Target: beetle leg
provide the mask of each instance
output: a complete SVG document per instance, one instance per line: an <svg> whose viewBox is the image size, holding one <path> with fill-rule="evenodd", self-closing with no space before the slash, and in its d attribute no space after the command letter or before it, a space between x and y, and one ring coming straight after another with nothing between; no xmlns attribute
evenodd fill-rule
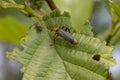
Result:
<svg viewBox="0 0 120 80"><path fill-rule="evenodd" d="M63 26L62 28L64 31L68 31L70 34L70 29L66 27Z"/></svg>
<svg viewBox="0 0 120 80"><path fill-rule="evenodd" d="M53 40L55 44L55 41L58 36L56 33L54 36L54 40Z"/></svg>
<svg viewBox="0 0 120 80"><path fill-rule="evenodd" d="M68 27L68 32L71 33L71 31Z"/></svg>

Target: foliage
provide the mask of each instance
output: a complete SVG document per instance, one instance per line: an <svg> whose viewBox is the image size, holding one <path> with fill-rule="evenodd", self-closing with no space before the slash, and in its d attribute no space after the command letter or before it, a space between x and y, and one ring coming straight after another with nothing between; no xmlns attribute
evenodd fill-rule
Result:
<svg viewBox="0 0 120 80"><path fill-rule="evenodd" d="M73 1L72 0L66 1L68 0L54 0L55 2L58 6L58 8L62 11L66 11L67 9L69 13L70 12L72 20L71 18L71 20L73 25L77 31L81 31L81 30L86 22L90 17L92 11L93 1L94 0L88 0L90 1L86 0L79 0L81 1L77 0ZM59 4L60 3L62 4Z"/></svg>
<svg viewBox="0 0 120 80"><path fill-rule="evenodd" d="M119 39L120 35L120 22L119 24L120 16L120 12L119 7L120 9L120 3L118 3L120 2L116 3L112 0L110 2L111 10L112 22L112 26L111 26L109 35L106 40L107 40L109 45L115 45L120 42L120 37Z"/></svg>
<svg viewBox="0 0 120 80"><path fill-rule="evenodd" d="M18 21L11 17L4 17L2 18L1 16L0 21L0 33L3 35L0 35L0 40L8 42L10 42L18 44L21 38L25 36L27 30L27 26L24 24Z"/></svg>
<svg viewBox="0 0 120 80"><path fill-rule="evenodd" d="M71 6L74 11L69 10L72 15L72 21L71 19L71 15L66 11L62 13L60 12L64 9L61 6L60 11L57 9L54 10L49 13L49 11L45 2L45 0L40 0L37 2L34 0L30 0L31 4L29 6L26 0L22 0L24 4L19 4L12 0L2 1L4 0L0 1L0 7L3 8L16 8L28 17L32 18L35 22L41 21L42 25L39 25L43 27L42 31L37 29L37 27L36 23L34 24L28 29L26 37L24 37L20 43L21 48L15 48L12 52L8 52L7 57L11 58L23 64L23 66L21 70L24 74L23 76L23 80L81 80L107 80L105 79L112 80L111 76L109 72L109 67L114 65L115 63L114 59L113 59L111 54L113 47L107 46L105 41L102 41L94 37L91 26L88 20L89 20L90 15L93 2L92 0L88 1L84 0L80 0L81 5L76 1L74 3L81 6L80 7L79 6L80 12L75 12L76 7L73 9L73 5L71 4L68 5ZM23 24L18 25L16 21L15 23L19 26L13 28L8 26L12 24L5 24L6 27L2 28L0 34L4 34L7 32L13 32L10 34L6 33L8 34L1 36L0 37L0 38L6 41L17 43L25 34L27 28L22 25ZM110 2L112 8L113 8L114 12L110 12L113 18L113 24L109 33L113 33L107 36L106 40L109 45L115 44L120 41L119 40L119 26L114 28L119 21L119 11L118 8L120 7L113 2ZM75 45L70 43L62 38L58 36L55 41L56 42L53 41L54 37L54 33L50 30L59 25L59 28L62 28L64 26L71 31L73 31L69 34L72 35L79 42ZM76 13L80 13L79 16L75 17ZM51 6L49 5L50 8L56 8L55 6ZM1 19L2 22L5 23L6 20ZM61 1L59 0L58 2L54 0L56 4ZM11 22L10 23L15 20L12 20L7 19ZM39 4L37 7L37 3L40 3L40 7ZM16 34L16 30L19 34L19 35ZM73 20L78 19L77 22ZM22 33L21 35L20 33L21 31ZM14 37L13 39L13 35L14 33ZM51 4L54 5L54 3ZM47 3L50 4L52 3Z"/></svg>
<svg viewBox="0 0 120 80"><path fill-rule="evenodd" d="M21 45L23 46L24 50L19 50L17 47L14 51L12 55L10 53L8 56L18 61L23 64L22 72L24 72L24 75L23 80L60 80L58 79L67 80L73 80L71 79L79 80L80 78L84 80L94 79L92 80L94 80L98 78L101 80L105 80L108 72L108 67L114 64L114 60L113 62L111 55L109 53L111 52L112 48L105 46L105 42L101 42L101 41L95 38L92 37L94 36L85 36L83 32L83 34L76 33L72 35L76 38L77 38L78 42L77 46L64 41L63 39L59 38L57 39L55 44L52 42L53 38L53 33L49 32L50 28L52 29L53 27L54 26L61 23L61 25L69 24L71 22L68 22L69 16L64 13L61 16L60 13L57 11L53 11L49 16L45 16L45 22L45 24L48 29L48 31L45 27L44 30L40 32L36 30L36 27L34 26L30 29L27 37L22 41ZM96 55L100 55L100 61L97 61L91 58ZM92 74L90 75L86 75L86 73L90 74ZM94 76L92 77L90 79L90 77L92 75ZM75 74L79 76L77 76L73 75ZM48 18L46 18L46 17L50 17ZM51 45L52 43L53 45L53 46ZM49 26L48 24L49 22ZM102 72L101 70L102 68Z"/></svg>

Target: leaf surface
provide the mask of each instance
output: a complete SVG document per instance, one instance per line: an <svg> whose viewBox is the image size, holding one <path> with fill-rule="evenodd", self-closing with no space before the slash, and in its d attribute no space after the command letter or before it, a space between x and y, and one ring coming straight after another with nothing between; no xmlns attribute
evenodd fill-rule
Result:
<svg viewBox="0 0 120 80"><path fill-rule="evenodd" d="M21 22L16 20L17 19L15 19L11 17L1 17L0 20L0 32L1 36L0 34L0 40L8 42L12 42L13 43L18 44L21 38L25 36L27 31L27 26Z"/></svg>
<svg viewBox="0 0 120 80"><path fill-rule="evenodd" d="M74 45L64 40L63 38L59 37L57 38L55 44L53 41L54 37L54 33L50 30L55 27L54 26L58 24L65 25L69 23L70 25L69 19L70 19L68 15L64 15L64 12L63 14L57 13L57 16L55 12L54 12L49 15L44 17L44 26L43 31L38 31L34 25L29 31L28 34L23 40L21 43L21 46L25 49L21 50L17 48L12 53L8 53L8 57L18 61L23 64L22 72L24 73L23 80L81 80L106 80L107 73L110 66L115 64L111 54L112 48L113 47L110 47L106 46L106 43L99 40L100 39L95 38L91 35L86 35L84 31L82 32L84 33L71 33L72 36L78 40L78 44L76 45ZM94 55L98 55L99 56L99 60L95 58L96 59L92 58L96 56ZM49 23L52 21L54 21L53 23ZM68 28L70 27L71 29L71 26L67 26ZM61 25L60 29L62 27Z"/></svg>

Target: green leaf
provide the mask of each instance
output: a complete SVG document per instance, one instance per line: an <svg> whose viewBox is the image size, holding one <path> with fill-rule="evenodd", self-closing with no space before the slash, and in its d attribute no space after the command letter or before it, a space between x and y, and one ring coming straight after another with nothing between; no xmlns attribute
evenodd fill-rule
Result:
<svg viewBox="0 0 120 80"><path fill-rule="evenodd" d="M24 72L23 80L54 80L63 79L67 78L67 72L66 74L65 69L63 65L62 61L55 50L53 46L51 46L52 42L48 34L47 35L47 30L45 30L42 32L40 32L36 31L35 27L32 27L28 34L29 34L24 40L22 43L22 45L24 48L24 50L20 51L22 50L15 49L12 55L7 55L10 57L14 59L19 61L19 62L23 64L22 72Z"/></svg>
<svg viewBox="0 0 120 80"><path fill-rule="evenodd" d="M48 29L53 28L53 26L49 26L48 24L50 24L49 21L45 20L45 25L47 25L46 28L43 24L44 27L42 31L38 31L35 26L31 27L29 31L27 36L25 37L21 43L21 46L25 49L21 49L17 48L11 53L8 53L8 57L18 61L19 62L23 64L22 72L24 73L23 80L81 80L106 80L107 73L110 66L115 64L115 63L112 57L111 52L113 48L111 47L106 46L106 44L105 42L101 42L100 40L93 37L94 36L84 34L85 32L81 34L80 33L76 33L70 34L79 41L77 45L74 45L66 41L60 37L57 38L55 44L53 41L54 35L55 34ZM51 25L55 25L56 23L57 22L63 24L61 25L65 25L69 18L67 14L65 19L65 14L61 15L57 13L53 13L58 15L55 18L56 22L51 23ZM50 19L51 15L50 15L45 18L46 19ZM96 59L95 56L98 55L98 56ZM62 20L66 22L64 22L60 21ZM54 15L51 17L55 16L57 15ZM51 19L52 22L52 17Z"/></svg>
<svg viewBox="0 0 120 80"><path fill-rule="evenodd" d="M30 0L31 6L31 7L35 9L35 8L39 8L44 4L42 3L46 0Z"/></svg>
<svg viewBox="0 0 120 80"><path fill-rule="evenodd" d="M54 10L53 12L48 15L43 17L43 19L46 24L44 24L48 27L47 28L51 30L52 29L55 27L57 27L59 23L59 29L60 28L64 27L62 26L69 28L73 27L72 26L70 21L70 17L69 13L65 12L62 14L61 14L59 10Z"/></svg>
<svg viewBox="0 0 120 80"><path fill-rule="evenodd" d="M19 43L20 39L25 36L27 29L26 25L19 21L18 21L15 19L11 17L1 17L0 20L0 32L1 36L0 34L0 40L14 43Z"/></svg>
<svg viewBox="0 0 120 80"><path fill-rule="evenodd" d="M120 5L115 3L115 2L111 0L110 3L112 10L112 14L115 15L120 19Z"/></svg>
<svg viewBox="0 0 120 80"><path fill-rule="evenodd" d="M83 29L81 30L80 34L83 34L87 36L92 36L93 37L92 27L89 22L86 22L84 25Z"/></svg>
<svg viewBox="0 0 120 80"><path fill-rule="evenodd" d="M54 0L54 1L57 5L58 9L60 9L60 11L65 11L70 12L70 14L72 17L71 21L72 21L73 26L77 31L77 32L81 31L83 27L87 20L89 20L92 9L93 4L93 0L88 0L90 1L86 0L73 0L75 1L71 0Z"/></svg>
<svg viewBox="0 0 120 80"><path fill-rule="evenodd" d="M119 43L120 41L120 23L116 24L116 26L114 28L112 33L113 33L109 41L109 45L115 45Z"/></svg>
<svg viewBox="0 0 120 80"><path fill-rule="evenodd" d="M119 24L120 16L120 9L119 11L120 5L120 1L118 0L111 0L110 2L111 6L112 20L112 25L110 29L111 32L109 34L111 35L107 38L108 40L108 44L111 45L115 45L119 43L120 41L120 37L119 39L120 35L120 22Z"/></svg>
<svg viewBox="0 0 120 80"><path fill-rule="evenodd" d="M104 42L102 43L97 39L91 37L87 37L83 35L77 34L74 36L78 37L78 43L76 46L68 43L63 40L61 42L61 39L57 39L55 46L51 46L51 44L53 44L48 34L47 35L47 30L45 30L41 32L36 31L35 27L33 27L29 32L27 37L23 40L22 45L24 48L24 50L20 50L16 48L13 53L8 55L10 57L18 61L23 64L22 72L24 72L23 80L60 80L58 79L65 80L80 80L78 79L87 80L94 80L98 78L100 80L105 80L108 70L109 66L113 65L114 64L114 60L113 62L110 52L111 53L112 48L105 46L105 44ZM92 57L96 54L97 54L101 55L100 60L100 61L93 60ZM92 75L93 77L90 76ZM87 75L86 73L87 71Z"/></svg>

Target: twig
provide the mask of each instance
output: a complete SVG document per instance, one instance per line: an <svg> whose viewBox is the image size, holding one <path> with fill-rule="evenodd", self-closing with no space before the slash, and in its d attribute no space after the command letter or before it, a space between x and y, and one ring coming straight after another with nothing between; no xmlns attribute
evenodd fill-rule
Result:
<svg viewBox="0 0 120 80"><path fill-rule="evenodd" d="M41 16L36 12L27 4L26 0L22 0L24 4L25 8L25 9L29 14L29 16L34 16L41 19Z"/></svg>
<svg viewBox="0 0 120 80"><path fill-rule="evenodd" d="M41 7L39 10L43 15L47 15L47 14Z"/></svg>
<svg viewBox="0 0 120 80"><path fill-rule="evenodd" d="M20 9L24 9L24 5L17 4L9 3L4 1L0 1L0 6L3 8L15 8Z"/></svg>
<svg viewBox="0 0 120 80"><path fill-rule="evenodd" d="M41 18L40 14L36 13L33 9L28 6L26 6L25 9L29 14L38 18L41 19Z"/></svg>
<svg viewBox="0 0 120 80"><path fill-rule="evenodd" d="M57 8L53 1L54 0L46 0L46 1L51 9L52 10L56 9Z"/></svg>
<svg viewBox="0 0 120 80"><path fill-rule="evenodd" d="M5 8L15 8L21 11L22 12L27 15L31 15L37 17L37 18L41 19L41 16L31 8L30 7L25 5L21 5L16 3L3 1L0 1L0 7ZM13 0L9 0L11 1Z"/></svg>

